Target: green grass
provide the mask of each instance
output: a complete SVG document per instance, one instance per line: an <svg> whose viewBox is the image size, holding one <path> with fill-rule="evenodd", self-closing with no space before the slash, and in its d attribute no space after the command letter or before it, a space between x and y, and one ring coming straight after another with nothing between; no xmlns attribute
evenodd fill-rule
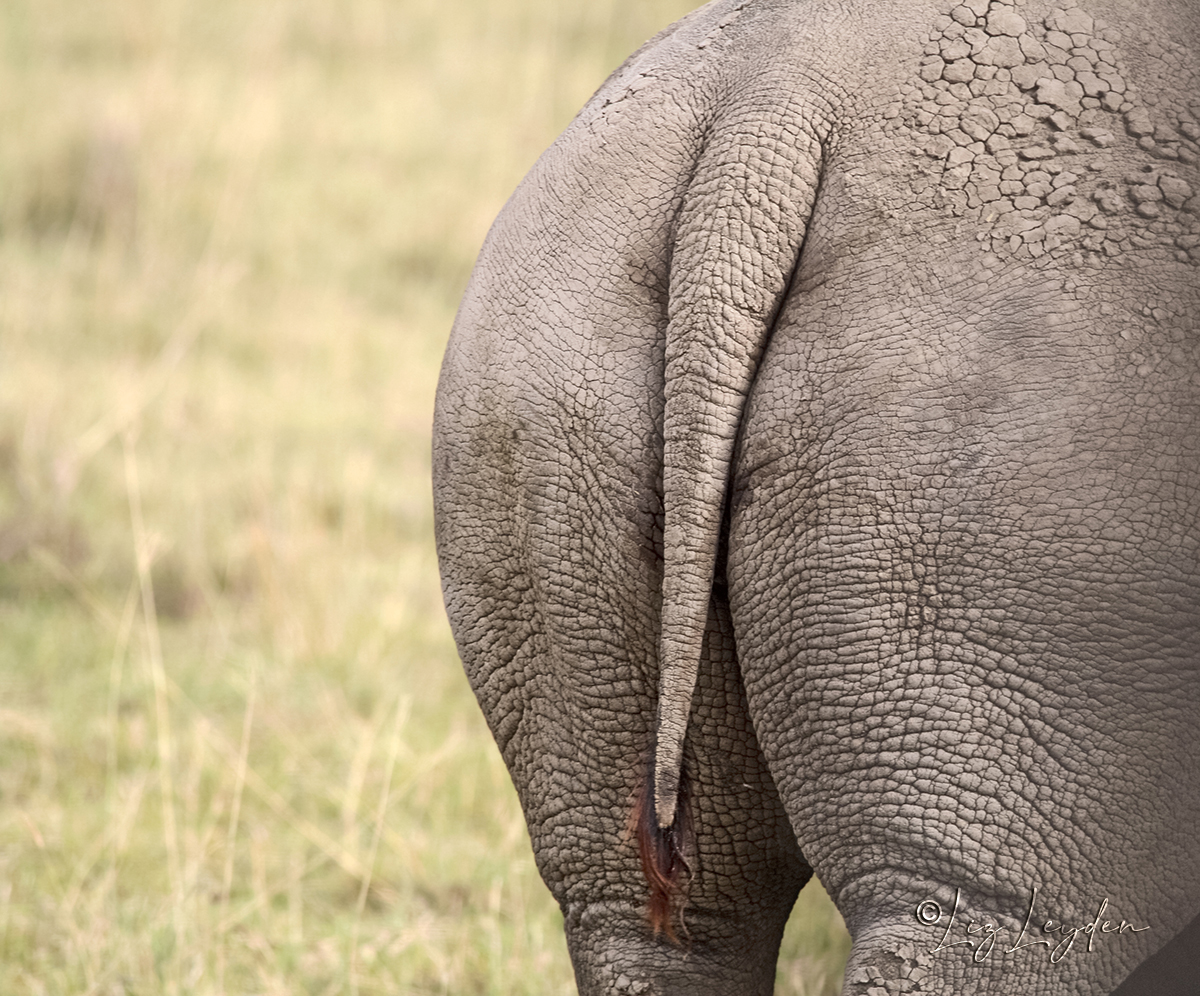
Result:
<svg viewBox="0 0 1200 996"><path fill-rule="evenodd" d="M298 0L248 3L235 0L6 0L0 13L0 287L0 992L18 994L542 994L574 991L558 913L536 874L515 796L461 674L441 609L430 529L428 434L437 366L458 297L488 225L525 170L610 70L644 39L686 10L686 0ZM779 993L836 993L848 942L830 903L816 886L804 893L788 930Z"/></svg>

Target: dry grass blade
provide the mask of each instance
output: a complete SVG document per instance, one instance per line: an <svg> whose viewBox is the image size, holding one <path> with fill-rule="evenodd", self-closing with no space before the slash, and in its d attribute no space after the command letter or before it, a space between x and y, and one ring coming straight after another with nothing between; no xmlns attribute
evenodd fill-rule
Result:
<svg viewBox="0 0 1200 996"><path fill-rule="evenodd" d="M300 816L274 788L250 766L241 767L238 752L212 727L204 727L204 733L207 741L223 758L228 766L236 771L240 769L244 772L242 784L253 792L274 811L287 828L303 836L356 880L362 880L367 874L364 864L311 822ZM183 690L168 678L165 682L165 687L174 698L195 708Z"/></svg>
<svg viewBox="0 0 1200 996"><path fill-rule="evenodd" d="M176 937L181 937L183 932L183 894L175 798L174 769L170 714L156 607L150 571L154 555L153 545L146 532L142 514L141 489L133 437L127 432L124 438L125 473L133 535L135 557L147 644L147 654L154 694L155 728L158 752L159 784L163 815L163 829ZM177 980L172 978L171 989L177 988Z"/></svg>
<svg viewBox="0 0 1200 996"><path fill-rule="evenodd" d="M192 347L204 326L212 320L220 303L234 286L236 276L228 269L202 282L204 292L169 338L140 386L107 411L88 428L59 459L56 468L57 481L61 492L68 493L73 490L84 465L117 436L130 433L143 413L167 388L176 369Z"/></svg>
<svg viewBox="0 0 1200 996"><path fill-rule="evenodd" d="M257 669L251 672L236 763L234 791L225 843L226 856L221 886L218 937L218 957L217 980L218 993L224 996L227 961L228 927L228 910L233 879L234 861L247 768L250 739L253 722L257 688Z"/></svg>
<svg viewBox="0 0 1200 996"><path fill-rule="evenodd" d="M407 697L398 701L394 711L394 718L380 796L376 812L368 857L355 908L355 915L350 944L350 987L352 996L356 996L359 990L358 961L359 952L358 939L363 913L365 909L391 791L395 765L401 742L400 732L409 709L410 701Z"/></svg>

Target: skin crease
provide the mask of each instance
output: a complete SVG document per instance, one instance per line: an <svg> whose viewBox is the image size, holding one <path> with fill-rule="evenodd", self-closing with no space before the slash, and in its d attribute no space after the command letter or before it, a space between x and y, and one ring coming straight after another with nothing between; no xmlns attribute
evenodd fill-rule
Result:
<svg viewBox="0 0 1200 996"><path fill-rule="evenodd" d="M1200 709L1200 155L1200 9L1190 2L830 0L718 0L654 38L615 73L523 182L490 232L455 324L439 384L434 449L436 528L447 609L465 667L521 797L540 872L560 905L581 993L770 993L780 935L797 892L815 868L854 935L846 993L1096 994L1108 992L1200 911L1200 754L1194 717ZM680 769L688 780L687 895L674 911L682 945L652 932L631 812L650 779L659 823L670 824Z"/></svg>

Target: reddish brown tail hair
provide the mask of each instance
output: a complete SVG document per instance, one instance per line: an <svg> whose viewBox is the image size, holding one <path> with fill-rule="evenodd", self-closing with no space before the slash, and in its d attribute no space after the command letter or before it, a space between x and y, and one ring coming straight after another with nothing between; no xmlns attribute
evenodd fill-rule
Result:
<svg viewBox="0 0 1200 996"><path fill-rule="evenodd" d="M681 944L680 936L688 937L683 915L687 888L691 875L689 856L693 853L694 843L691 827L687 772L681 772L677 805L674 820L668 829L659 827L654 804L654 770L651 764L632 814L643 874L649 886L647 917L655 936L665 934L673 943Z"/></svg>

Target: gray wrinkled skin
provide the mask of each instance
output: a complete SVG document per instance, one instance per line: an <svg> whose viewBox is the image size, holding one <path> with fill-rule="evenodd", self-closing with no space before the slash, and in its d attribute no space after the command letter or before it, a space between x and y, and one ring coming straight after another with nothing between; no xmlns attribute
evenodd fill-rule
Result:
<svg viewBox="0 0 1200 996"><path fill-rule="evenodd" d="M517 787L541 873L561 907L581 993L769 994L780 936L796 893L815 869L854 935L847 994L1106 994L1200 910L1200 365L1200 6L1190 0L929 0L717 0L662 33L614 74L520 186L489 234L454 328L438 390L434 461L438 543L449 615L467 672ZM682 947L651 934L630 811L654 764L659 822L669 823L682 757L694 833Z"/></svg>

